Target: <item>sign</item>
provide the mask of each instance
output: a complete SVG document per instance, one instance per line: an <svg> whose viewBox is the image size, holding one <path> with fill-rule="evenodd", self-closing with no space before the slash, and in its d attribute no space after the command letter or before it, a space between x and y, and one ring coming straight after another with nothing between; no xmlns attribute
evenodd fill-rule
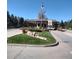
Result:
<svg viewBox="0 0 79 59"><path fill-rule="evenodd" d="M48 20L48 25L52 25L52 20Z"/></svg>

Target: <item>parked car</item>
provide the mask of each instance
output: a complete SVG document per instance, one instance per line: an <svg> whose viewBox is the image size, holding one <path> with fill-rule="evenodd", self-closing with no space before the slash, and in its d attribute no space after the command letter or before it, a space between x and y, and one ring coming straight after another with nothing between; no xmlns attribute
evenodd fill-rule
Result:
<svg viewBox="0 0 79 59"><path fill-rule="evenodd" d="M57 29L60 31L65 32L66 30L67 29L59 28Z"/></svg>
<svg viewBox="0 0 79 59"><path fill-rule="evenodd" d="M54 30L54 27L50 26L48 26L47 29L50 30Z"/></svg>

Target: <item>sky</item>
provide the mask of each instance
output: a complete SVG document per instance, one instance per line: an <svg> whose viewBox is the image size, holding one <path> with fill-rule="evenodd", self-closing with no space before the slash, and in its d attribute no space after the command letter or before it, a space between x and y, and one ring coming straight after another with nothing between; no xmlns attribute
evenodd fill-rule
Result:
<svg viewBox="0 0 79 59"><path fill-rule="evenodd" d="M37 19L38 14L41 8L41 0L7 0L7 10L8 10L10 14L12 14L16 16L23 17L25 19ZM54 19L59 21L64 20L62 21L67 21L71 19L72 19L72 0L43 0L44 2L45 8L45 12L47 13L45 13L48 19Z"/></svg>

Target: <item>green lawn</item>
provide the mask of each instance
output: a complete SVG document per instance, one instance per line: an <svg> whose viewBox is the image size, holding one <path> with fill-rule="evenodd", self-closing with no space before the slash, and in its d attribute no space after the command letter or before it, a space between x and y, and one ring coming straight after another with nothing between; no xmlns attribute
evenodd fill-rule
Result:
<svg viewBox="0 0 79 59"><path fill-rule="evenodd" d="M8 38L7 42L9 43L13 43L24 44L39 44L37 45L45 44L49 44L57 42L56 41L49 32L45 31L43 32L39 32L39 35L47 38L47 40L38 39L38 38L31 37L25 34L21 34L13 36Z"/></svg>
<svg viewBox="0 0 79 59"><path fill-rule="evenodd" d="M56 41L52 35L48 32L46 31L42 31L44 32L39 32L39 35L47 38L47 41L50 43L55 43Z"/></svg>

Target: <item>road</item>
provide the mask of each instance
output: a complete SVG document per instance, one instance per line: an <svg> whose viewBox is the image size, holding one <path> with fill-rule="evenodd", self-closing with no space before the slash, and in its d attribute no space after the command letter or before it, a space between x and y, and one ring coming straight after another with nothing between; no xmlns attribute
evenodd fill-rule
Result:
<svg viewBox="0 0 79 59"><path fill-rule="evenodd" d="M72 59L72 35L71 34L73 33L69 32L65 32L55 31L50 31L51 34L55 37L58 42L59 40L59 45L54 47L33 47L21 46L17 46L15 45L13 46L14 45L10 46L12 45L7 45L7 59Z"/></svg>
<svg viewBox="0 0 79 59"><path fill-rule="evenodd" d="M50 31L51 34L62 44L63 43L67 45L71 48L72 48L72 33L67 31L66 32L56 31Z"/></svg>

